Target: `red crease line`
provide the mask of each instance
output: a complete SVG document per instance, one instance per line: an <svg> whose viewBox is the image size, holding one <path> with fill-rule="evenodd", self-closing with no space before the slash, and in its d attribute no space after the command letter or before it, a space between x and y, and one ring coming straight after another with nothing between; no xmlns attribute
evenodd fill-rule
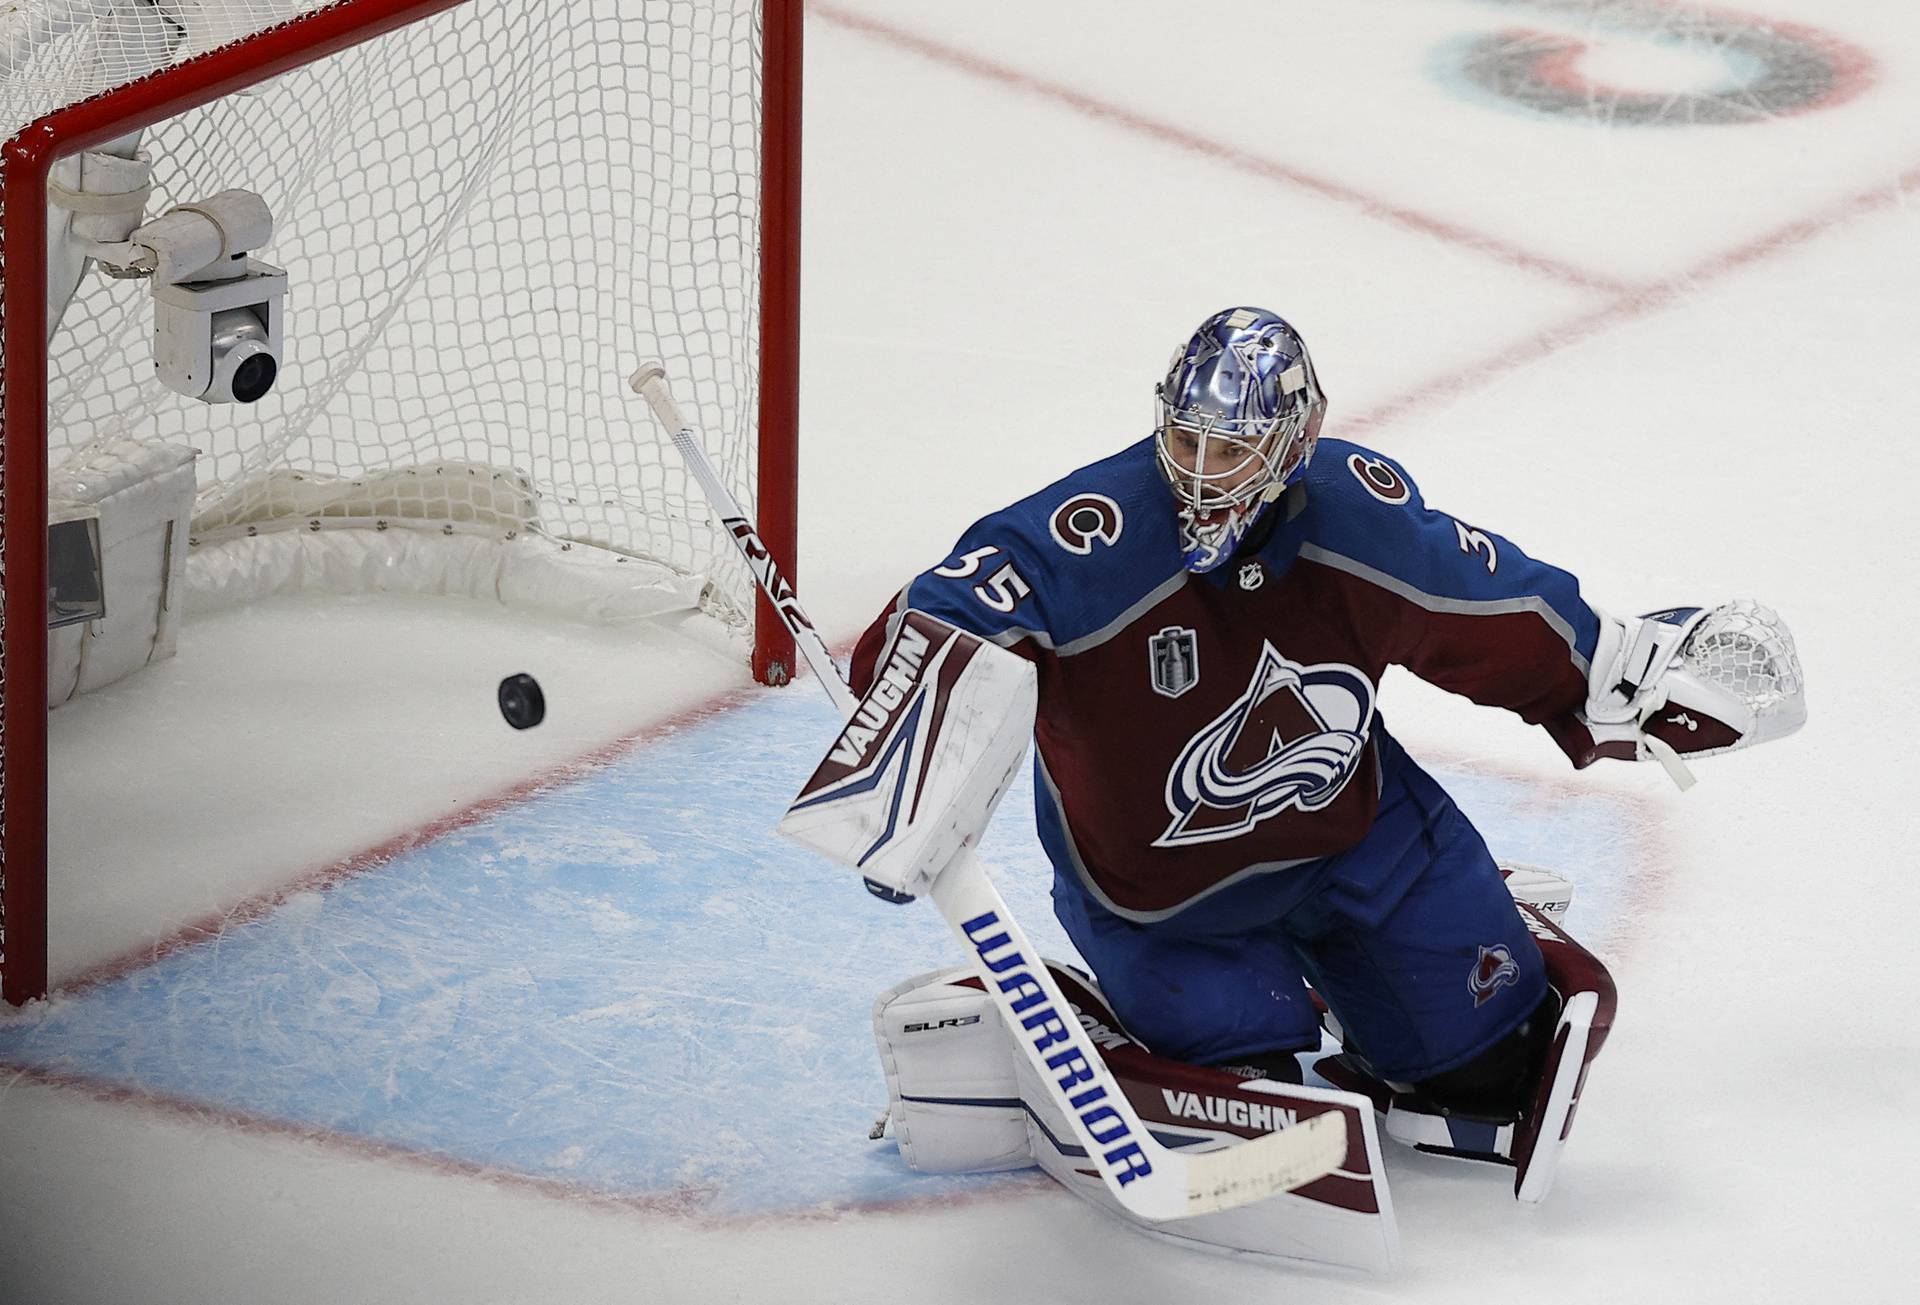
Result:
<svg viewBox="0 0 1920 1305"><path fill-rule="evenodd" d="M612 1211L676 1219L709 1227L731 1229L826 1222L851 1214L906 1213L984 1204L1023 1197L1051 1183L1037 1172L973 1191L902 1197L789 1210L728 1214L710 1208L719 1187L688 1184L657 1192L624 1192L468 1160L462 1157L252 1113L70 1072L0 1061L0 1071L57 1090L75 1093L105 1104L138 1109L183 1123L215 1126L238 1134L303 1142L333 1152L481 1182L506 1190Z"/></svg>
<svg viewBox="0 0 1920 1305"><path fill-rule="evenodd" d="M71 997L151 965L185 948L220 937L228 930L261 919L300 893L330 890L345 881L385 865L405 853L490 818L505 809L574 780L653 741L741 706L761 692L756 685L730 690L594 748L346 858L311 867L272 890L248 897L179 927L156 940L80 971L52 988L48 996Z"/></svg>

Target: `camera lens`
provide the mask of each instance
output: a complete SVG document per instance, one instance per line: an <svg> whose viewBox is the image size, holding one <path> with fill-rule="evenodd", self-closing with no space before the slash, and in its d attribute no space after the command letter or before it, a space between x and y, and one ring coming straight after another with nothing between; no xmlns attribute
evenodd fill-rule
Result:
<svg viewBox="0 0 1920 1305"><path fill-rule="evenodd" d="M277 375L277 364L270 353L257 353L243 361L235 371L232 380L232 392L235 401L241 403L254 403L266 395L272 387Z"/></svg>
<svg viewBox="0 0 1920 1305"><path fill-rule="evenodd" d="M277 377L278 363L270 346L266 324L253 308L232 308L213 313L207 324L210 334L208 345L213 374L204 397L211 402L255 403L269 392Z"/></svg>

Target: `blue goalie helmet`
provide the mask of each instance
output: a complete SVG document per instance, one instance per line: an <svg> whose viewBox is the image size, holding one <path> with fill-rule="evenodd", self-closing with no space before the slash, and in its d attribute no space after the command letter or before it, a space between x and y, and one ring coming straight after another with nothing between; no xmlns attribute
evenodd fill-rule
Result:
<svg viewBox="0 0 1920 1305"><path fill-rule="evenodd" d="M1159 466L1178 503L1185 565L1192 572L1206 572L1224 564L1266 507L1303 474L1317 441L1325 400L1303 341L1287 321L1267 310L1240 306L1215 313L1177 350L1157 391L1156 447Z"/></svg>

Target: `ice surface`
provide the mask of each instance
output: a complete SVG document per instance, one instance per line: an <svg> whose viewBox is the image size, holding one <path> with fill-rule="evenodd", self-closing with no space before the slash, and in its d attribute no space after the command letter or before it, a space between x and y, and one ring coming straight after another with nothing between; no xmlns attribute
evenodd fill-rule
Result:
<svg viewBox="0 0 1920 1305"><path fill-rule="evenodd" d="M960 961L943 920L929 907L881 910L852 875L775 836L768 820L798 789L833 733L831 707L815 694L767 693L729 712L695 723L332 886L296 893L270 913L0 1028L0 1062L207 1106L287 1129L334 1134L576 1189L720 1215L879 1207L964 1192L1007 1179L920 1178L906 1170L892 1145L864 1141L887 1096L867 1027L874 998L905 976ZM1441 770L1442 777L1515 859L1580 864L1582 883L1573 923L1591 918L1603 940L1642 867L1629 804L1603 797L1552 813L1529 781ZM1048 870L1034 837L1028 770L981 852L1045 954L1073 963L1080 960L1048 910Z"/></svg>
<svg viewBox="0 0 1920 1305"><path fill-rule="evenodd" d="M188 857L93 856L91 873L53 885L80 970L143 945L139 922L237 924L3 1028L0 1098L0 1299L31 1301L1170 1301L1218 1296L1326 1301L1895 1301L1910 1297L1920 1258L1906 1232L1920 1043L1905 997L1914 988L1910 679L1916 411L1908 357L1920 332L1920 20L1867 0L1757 0L1730 14L1864 54L1844 97L1735 125L1684 119L1685 96L1739 94L1740 60L1677 37L1689 8L1647 3L1299 3L883 5L869 1L810 10L802 592L830 639L845 640L973 517L1143 433L1167 349L1221 303L1269 302L1302 325L1333 401L1328 423L1404 460L1433 503L1577 570L1595 601L1626 610L1753 595L1792 621L1809 676L1810 726L1785 744L1704 762L1684 799L1651 766L1570 773L1536 731L1392 675L1381 696L1398 736L1453 789L1499 852L1566 868L1581 881L1573 924L1613 965L1622 1004L1550 1202L1517 1209L1504 1175L1389 1151L1407 1263L1387 1285L1192 1255L1134 1236L1039 1182L914 1179L857 1134L879 1099L864 1010L877 988L951 957L929 911L891 911L763 840L820 709L788 690L626 750L606 746L742 681L707 652L465 613L467 636L414 625L377 648L343 617L274 611L286 673L264 686L301 725L254 731L238 756L214 745L243 721L191 726L192 748L113 763L121 812L167 809L134 789L156 775L228 786L272 831L217 820ZM1604 93L1575 118L1490 105L1447 54L1502 31L1584 40L1584 84L1675 93L1674 121L1628 122ZM384 668L405 746L370 747L302 691L301 649ZM566 780L255 914L236 906L559 768ZM1030 929L1051 931L1015 795L986 850ZM252 626L212 630L167 675L202 675L209 704L270 647ZM550 724L509 739L486 700L493 678L525 668L548 684ZM324 817L275 798L293 774L330 776ZM119 705L165 742L165 704L133 682Z"/></svg>

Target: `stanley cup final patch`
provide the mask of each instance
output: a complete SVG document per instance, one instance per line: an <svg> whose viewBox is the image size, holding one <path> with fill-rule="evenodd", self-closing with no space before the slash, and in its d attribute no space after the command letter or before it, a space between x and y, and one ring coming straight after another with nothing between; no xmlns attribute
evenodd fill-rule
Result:
<svg viewBox="0 0 1920 1305"><path fill-rule="evenodd" d="M1178 698L1197 684L1199 674L1196 630L1169 626L1149 637L1149 660L1152 687L1156 693L1169 698Z"/></svg>

